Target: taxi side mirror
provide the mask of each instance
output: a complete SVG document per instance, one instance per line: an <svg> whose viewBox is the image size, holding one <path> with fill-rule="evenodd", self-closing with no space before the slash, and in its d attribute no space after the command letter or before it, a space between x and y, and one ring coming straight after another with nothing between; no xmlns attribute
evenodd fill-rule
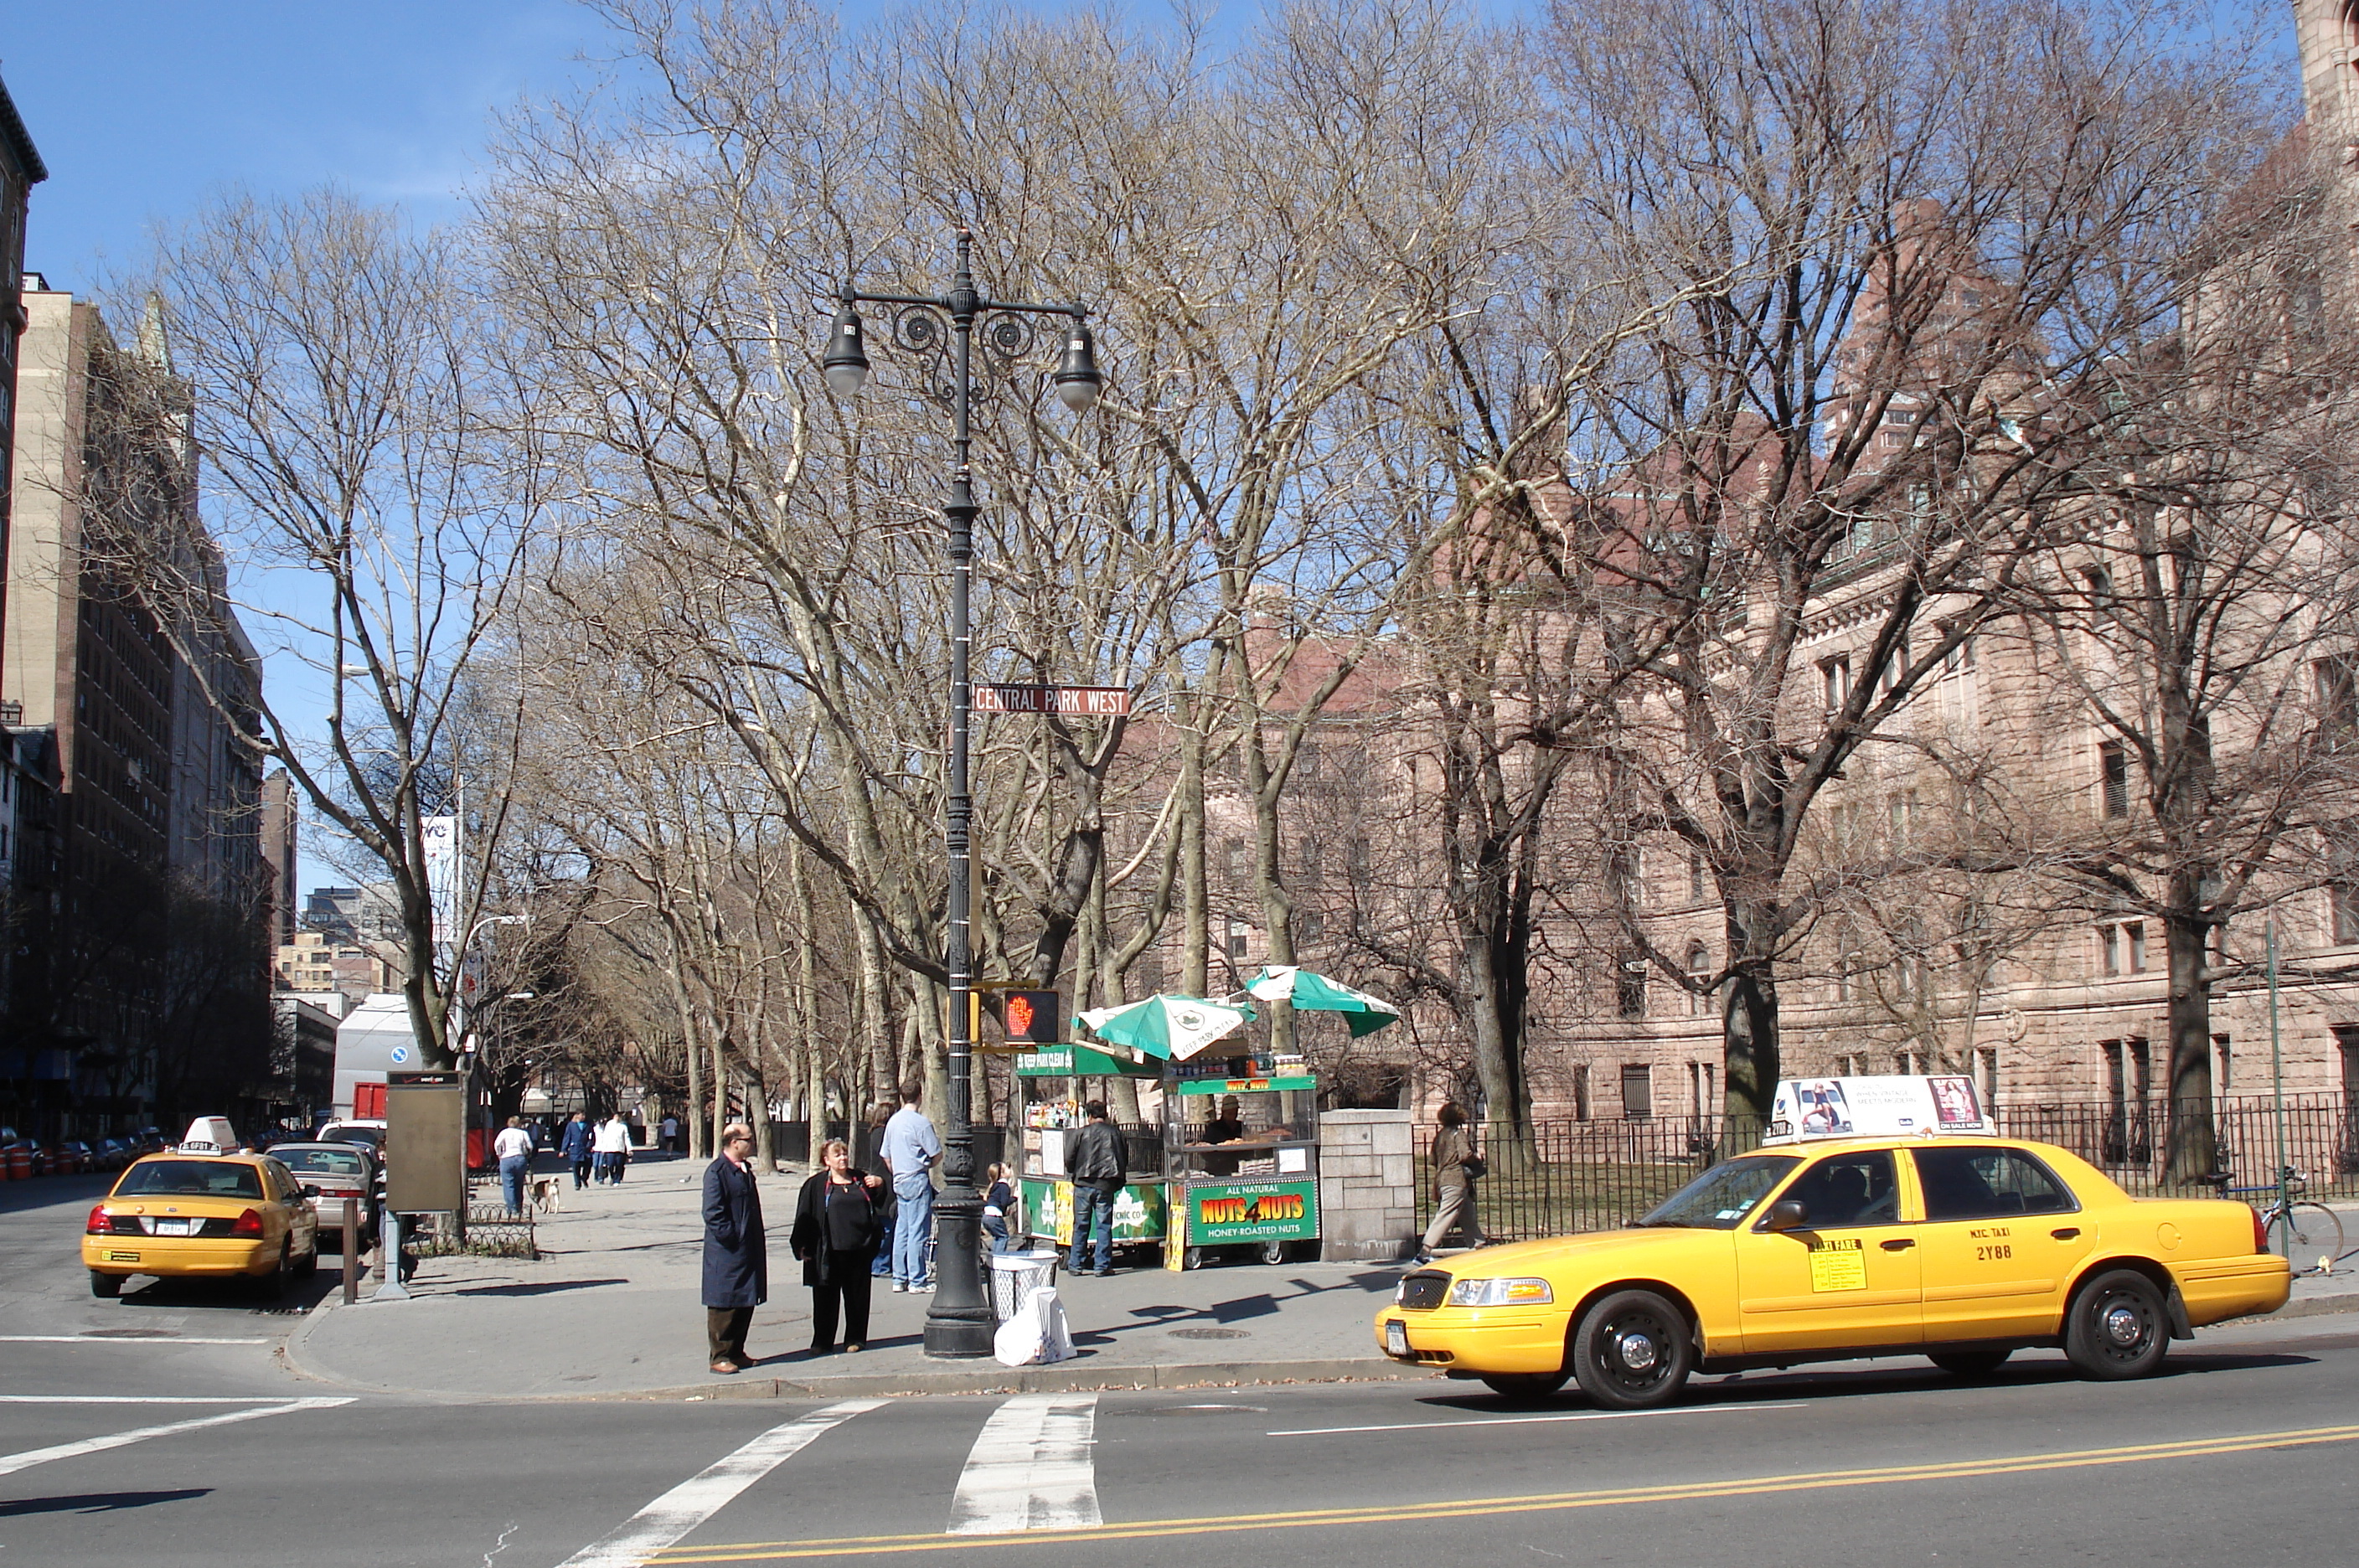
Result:
<svg viewBox="0 0 2359 1568"><path fill-rule="evenodd" d="M314 1199L320 1196L321 1191L317 1185L306 1184L300 1188L302 1197Z"/></svg>
<svg viewBox="0 0 2359 1568"><path fill-rule="evenodd" d="M1809 1210L1805 1203L1798 1200L1787 1199L1773 1204L1766 1222L1765 1228L1773 1232L1783 1232L1805 1227L1809 1223Z"/></svg>

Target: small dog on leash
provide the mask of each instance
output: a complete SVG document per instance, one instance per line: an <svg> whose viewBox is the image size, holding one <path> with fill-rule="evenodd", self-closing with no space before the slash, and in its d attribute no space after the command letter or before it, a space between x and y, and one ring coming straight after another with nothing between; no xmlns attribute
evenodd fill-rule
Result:
<svg viewBox="0 0 2359 1568"><path fill-rule="evenodd" d="M561 1182L557 1177L543 1177L533 1180L530 1189L531 1200L535 1207L544 1213L554 1212L561 1208L560 1193Z"/></svg>

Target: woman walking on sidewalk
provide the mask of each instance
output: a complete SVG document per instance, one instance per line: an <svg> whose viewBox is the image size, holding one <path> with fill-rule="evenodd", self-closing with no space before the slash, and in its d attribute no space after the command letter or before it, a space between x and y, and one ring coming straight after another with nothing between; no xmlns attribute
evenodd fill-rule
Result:
<svg viewBox="0 0 2359 1568"><path fill-rule="evenodd" d="M1473 1177L1468 1166L1478 1159L1465 1115L1452 1103L1444 1103L1438 1114L1439 1128L1432 1142L1431 1158L1437 1210L1415 1260L1419 1266L1430 1261L1433 1251L1442 1244L1452 1229L1462 1226L1469 1247L1481 1247L1485 1241L1475 1210Z"/></svg>
<svg viewBox="0 0 2359 1568"><path fill-rule="evenodd" d="M790 1238L790 1250L802 1264L804 1283L813 1290L811 1355L833 1351L840 1310L846 1352L860 1352L867 1336L872 1285L871 1265L884 1236L882 1180L853 1167L849 1148L842 1139L831 1139L821 1147L821 1167L801 1186Z"/></svg>
<svg viewBox="0 0 2359 1568"><path fill-rule="evenodd" d="M754 1364L745 1345L755 1308L766 1301L766 1238L757 1188L750 1161L755 1141L751 1127L734 1123L723 1129L722 1154L708 1166L703 1183L702 1301L707 1312L712 1372L731 1376Z"/></svg>

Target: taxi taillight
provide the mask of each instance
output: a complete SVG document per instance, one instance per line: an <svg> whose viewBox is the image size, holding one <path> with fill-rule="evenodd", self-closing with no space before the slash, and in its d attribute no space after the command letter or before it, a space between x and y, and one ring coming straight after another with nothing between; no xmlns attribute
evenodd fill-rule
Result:
<svg viewBox="0 0 2359 1568"><path fill-rule="evenodd" d="M93 1235L108 1234L110 1227L110 1220L103 1203L92 1206L86 1222L85 1234Z"/></svg>
<svg viewBox="0 0 2359 1568"><path fill-rule="evenodd" d="M2269 1249L2267 1227L2258 1211L2248 1204L2247 1208L2252 1220L2255 1253L2267 1253Z"/></svg>
<svg viewBox="0 0 2359 1568"><path fill-rule="evenodd" d="M231 1235L240 1237L261 1237L266 1234L261 1215L256 1209L247 1208L234 1221Z"/></svg>

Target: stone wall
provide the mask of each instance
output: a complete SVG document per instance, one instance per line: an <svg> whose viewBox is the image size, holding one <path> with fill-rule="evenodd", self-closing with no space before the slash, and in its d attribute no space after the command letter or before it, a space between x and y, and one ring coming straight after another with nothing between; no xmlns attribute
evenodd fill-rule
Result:
<svg viewBox="0 0 2359 1568"><path fill-rule="evenodd" d="M1324 1260L1392 1260L1413 1253L1418 1234L1411 1115L1407 1110L1341 1110L1321 1112L1319 1120L1320 1207Z"/></svg>

